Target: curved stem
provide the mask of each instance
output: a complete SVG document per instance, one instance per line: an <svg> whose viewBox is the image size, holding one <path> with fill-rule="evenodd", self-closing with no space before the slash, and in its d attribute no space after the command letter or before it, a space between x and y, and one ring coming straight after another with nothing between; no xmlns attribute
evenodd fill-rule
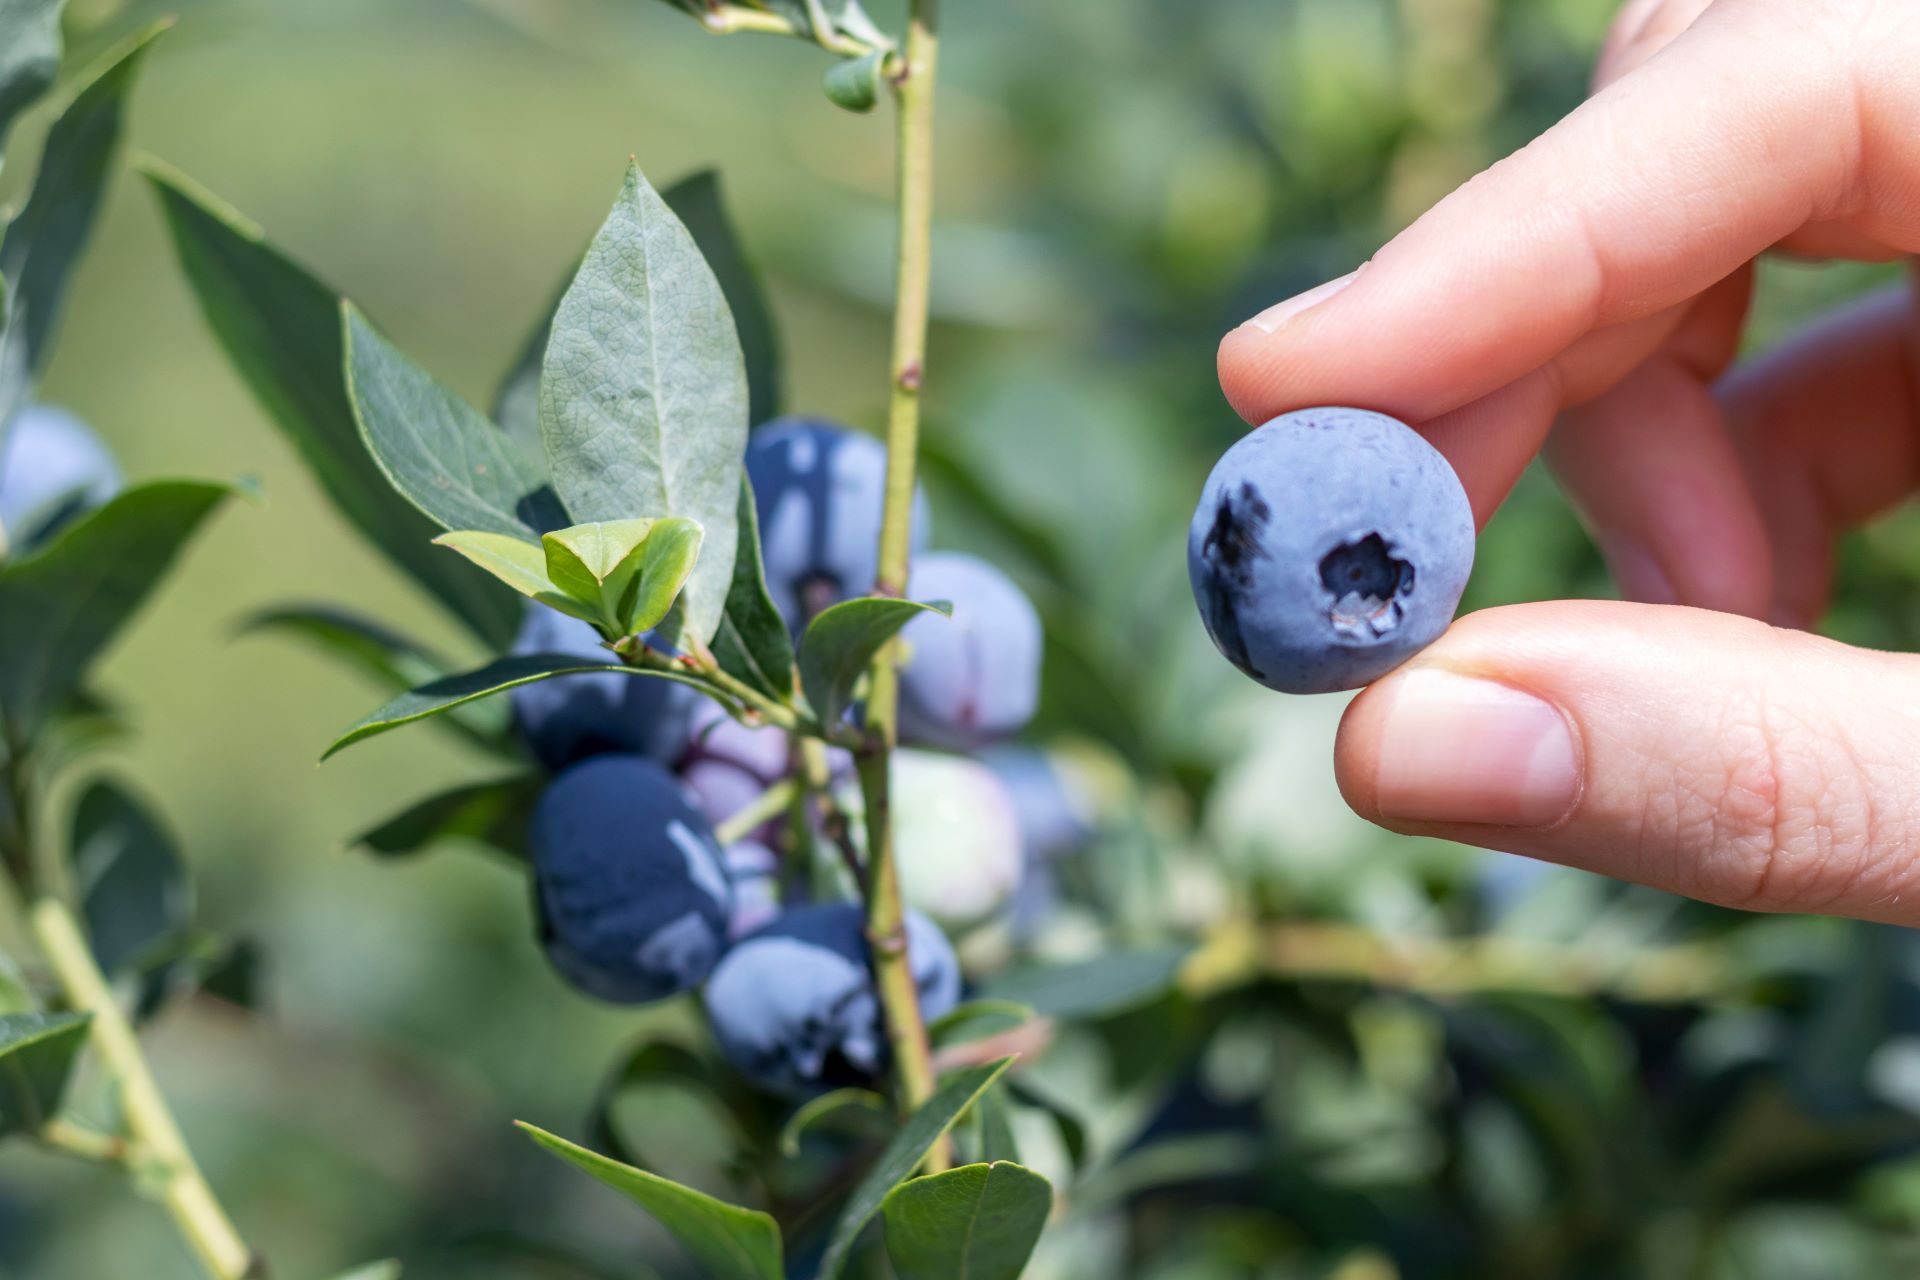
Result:
<svg viewBox="0 0 1920 1280"><path fill-rule="evenodd" d="M795 781L790 779L775 784L738 812L733 814L715 827L716 838L723 847L739 842L767 823L776 819L789 810L800 787Z"/></svg>
<svg viewBox="0 0 1920 1280"><path fill-rule="evenodd" d="M876 594L903 597L907 586L916 459L929 313L933 174L933 111L937 50L937 0L912 0L907 35L893 80L897 109L898 252L887 438L888 464ZM885 1011L902 1106L914 1110L932 1095L935 1079L927 1033L907 953L904 910L894 852L890 777L891 751L897 740L897 644L888 644L874 660L867 703L867 728L876 745L859 755L858 770L864 798L868 856L868 931L878 993ZM928 1159L934 1169L945 1167L950 1157L944 1143Z"/></svg>
<svg viewBox="0 0 1920 1280"><path fill-rule="evenodd" d="M156 1165L157 1194L208 1275L215 1280L242 1280L260 1274L257 1262L215 1197L193 1157L154 1078L132 1028L110 990L76 921L63 902L42 896L31 909L31 925L72 1007L92 1014L90 1036L118 1085L131 1138Z"/></svg>

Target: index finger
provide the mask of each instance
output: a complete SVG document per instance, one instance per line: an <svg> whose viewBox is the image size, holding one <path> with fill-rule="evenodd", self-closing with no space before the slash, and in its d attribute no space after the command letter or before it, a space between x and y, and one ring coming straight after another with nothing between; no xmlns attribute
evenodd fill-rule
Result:
<svg viewBox="0 0 1920 1280"><path fill-rule="evenodd" d="M1738 4L1716 6L1660 54L1609 86L1523 150L1468 183L1407 229L1349 280L1272 309L1227 335L1219 355L1221 383L1235 409L1253 423L1312 404L1352 404L1422 423L1471 403L1540 369L1589 333L1656 314L1698 295L1804 224L1832 213L1852 185L1859 124L1852 73L1839 55L1774 10Z"/></svg>

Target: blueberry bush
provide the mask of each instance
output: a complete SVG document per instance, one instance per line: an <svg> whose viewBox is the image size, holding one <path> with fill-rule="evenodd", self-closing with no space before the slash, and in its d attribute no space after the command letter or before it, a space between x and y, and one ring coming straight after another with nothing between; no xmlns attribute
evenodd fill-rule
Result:
<svg viewBox="0 0 1920 1280"><path fill-rule="evenodd" d="M1611 0L865 0L188 1L163 41L140 0L0 0L0 131L19 113L0 195L18 206L0 246L8 307L0 342L0 719L8 790L0 803L0 1276L674 1277L1393 1280L1400 1277L1885 1277L1912 1269L1920 1238L1920 957L1903 931L1810 919L1762 919L1365 827L1340 806L1325 756L1339 699L1278 697L1241 677L1219 649L1278 685L1328 689L1372 673L1329 669L1323 626L1373 633L1385 666L1465 607L1607 589L1589 544L1543 477L1530 475L1473 549L1442 485L1431 511L1383 507L1371 532L1244 520L1243 498L1364 483L1346 459L1234 423L1210 377L1218 333L1265 302L1349 269L1401 221L1572 103ZM1832 631L1882 646L1920 643L1920 539L1909 516L1854 539ZM124 654L104 651L230 484L125 484L116 458L259 467L270 502L212 528ZM1773 327L1879 275L1768 267L1762 309ZM1278 594L1223 582L1248 546L1311 575L1312 617L1260 613ZM134 182L108 194L127 96L144 58ZM1423 476L1432 459L1382 424L1378 466ZM111 754L127 755L193 839L177 842ZM53 311L68 283L76 303L53 362ZM70 271L100 209L94 261Z"/></svg>

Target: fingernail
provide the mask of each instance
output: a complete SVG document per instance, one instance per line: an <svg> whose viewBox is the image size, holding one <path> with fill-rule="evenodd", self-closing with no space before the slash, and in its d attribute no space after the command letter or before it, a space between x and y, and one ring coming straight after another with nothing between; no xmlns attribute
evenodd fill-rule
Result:
<svg viewBox="0 0 1920 1280"><path fill-rule="evenodd" d="M1664 569L1653 555L1637 545L1616 543L1606 546L1606 556L1621 594L1625 599L1644 603L1666 605L1677 603L1678 598Z"/></svg>
<svg viewBox="0 0 1920 1280"><path fill-rule="evenodd" d="M1577 800L1581 784L1580 767L1570 726L1557 708L1512 686L1434 669L1408 671L1384 690L1390 701L1384 713L1377 779L1377 804L1383 816L1404 821L1522 827L1549 825L1565 815Z"/></svg>
<svg viewBox="0 0 1920 1280"><path fill-rule="evenodd" d="M1270 335L1288 322L1330 299L1348 287L1360 273L1356 271L1270 307L1247 321L1242 327L1250 327Z"/></svg>

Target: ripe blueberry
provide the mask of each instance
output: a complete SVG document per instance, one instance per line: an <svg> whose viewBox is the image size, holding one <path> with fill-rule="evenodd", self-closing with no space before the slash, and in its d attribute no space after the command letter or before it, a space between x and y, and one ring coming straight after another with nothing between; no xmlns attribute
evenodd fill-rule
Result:
<svg viewBox="0 0 1920 1280"><path fill-rule="evenodd" d="M1038 701L1043 640L1039 615L1024 593L999 569L971 555L937 552L923 557L913 565L909 594L917 600L946 600L954 606L951 618L928 615L916 618L902 632L911 654L901 678L900 722L902 735L912 742L954 750L971 750L1018 733L1033 716Z"/></svg>
<svg viewBox="0 0 1920 1280"><path fill-rule="evenodd" d="M516 687L510 693L516 724L535 756L548 768L557 771L586 758L607 753L629 753L669 759L684 746L689 715L700 697L684 687L662 679L603 673L559 677ZM616 660L590 624L538 604L531 604L512 650L514 654L553 653L612 663Z"/></svg>
<svg viewBox="0 0 1920 1280"><path fill-rule="evenodd" d="M121 474L108 448L83 422L65 411L45 405L32 405L21 411L0 437L0 526L16 550L45 539L76 516L111 499L123 485Z"/></svg>
<svg viewBox="0 0 1920 1280"><path fill-rule="evenodd" d="M1208 631L1220 651L1252 679L1284 693L1318 693L1360 687L1391 670L1433 641L1449 626L1471 571L1474 548L1474 514L1456 475L1443 456L1409 427L1383 415L1354 409L1328 408L1291 412L1261 427L1230 448L1212 471L1189 532L1188 559L1192 588Z"/></svg>
<svg viewBox="0 0 1920 1280"><path fill-rule="evenodd" d="M1019 819L1005 785L991 769L969 758L908 749L894 753L892 778L896 857L904 899L945 927L959 931L984 921L1006 905L1021 882L1025 859Z"/></svg>
<svg viewBox="0 0 1920 1280"><path fill-rule="evenodd" d="M757 431L750 440L744 461L754 489L762 538L764 571L770 597L796 633L817 613L833 604L867 592L874 584L884 502L886 448L874 439L828 423L796 418L776 420ZM916 550L929 524L924 495L916 493L913 526Z"/></svg>
<svg viewBox="0 0 1920 1280"><path fill-rule="evenodd" d="M705 988L704 1002L716 1040L729 1061L752 1083L767 1092L797 1098L842 1086L871 1084L887 1064L888 1044L871 973L862 911L852 903L834 903L790 910L735 944L715 969ZM957 1005L960 989L959 965L944 935L925 917L907 912L908 957L926 1018L937 1019Z"/></svg>
<svg viewBox="0 0 1920 1280"><path fill-rule="evenodd" d="M706 977L718 959L727 938L733 904L724 857L706 820L690 805L678 782L660 765L640 757L610 755L577 764L554 779L543 792L531 820L530 840L537 912L547 955L567 981L589 994L614 1002L637 1003L663 999L692 988Z"/></svg>

